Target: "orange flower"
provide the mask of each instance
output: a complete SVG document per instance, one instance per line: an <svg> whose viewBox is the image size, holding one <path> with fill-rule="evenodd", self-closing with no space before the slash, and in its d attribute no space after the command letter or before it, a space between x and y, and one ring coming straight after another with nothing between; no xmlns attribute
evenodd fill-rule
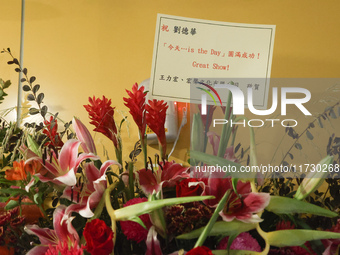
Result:
<svg viewBox="0 0 340 255"><path fill-rule="evenodd" d="M41 164L39 162L35 161L31 161L30 163L26 163L26 165L24 160L19 161L21 162L14 161L13 163L13 167L11 169L7 169L5 173L6 173L5 179L12 181L15 180L26 180L27 178L27 174L33 175L40 172L41 168Z"/></svg>

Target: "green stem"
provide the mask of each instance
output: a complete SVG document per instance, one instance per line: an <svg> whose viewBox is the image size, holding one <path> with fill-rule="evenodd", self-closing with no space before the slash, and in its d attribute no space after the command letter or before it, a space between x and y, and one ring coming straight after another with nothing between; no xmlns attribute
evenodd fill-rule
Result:
<svg viewBox="0 0 340 255"><path fill-rule="evenodd" d="M51 224L52 226L52 223L50 219L48 217L46 213L41 204L37 204L38 207L43 214L44 218L46 218L50 225Z"/></svg>
<svg viewBox="0 0 340 255"><path fill-rule="evenodd" d="M227 124L225 125L223 125L222 130L219 147L217 156L219 157L223 157L225 153L228 143L229 137L227 137L228 131L228 130L230 127L230 118L228 117L232 117L230 114L230 110L232 95L230 91L228 91L228 99L226 107L225 115L225 119L227 119L229 120Z"/></svg>
<svg viewBox="0 0 340 255"><path fill-rule="evenodd" d="M94 219L95 219L99 218L105 205L105 196L102 196L102 197L94 212L94 214L90 219L90 221Z"/></svg>
<svg viewBox="0 0 340 255"><path fill-rule="evenodd" d="M255 139L255 133L253 128L249 126L250 136L250 165L253 166L257 166L256 146ZM236 123L239 120L243 120L248 121L248 118L247 118L243 116L238 116L235 120Z"/></svg>
<svg viewBox="0 0 340 255"><path fill-rule="evenodd" d="M118 183L119 182L116 182L112 184L105 190L104 196L105 198L105 205L108 213L111 219L111 226L113 233L113 242L115 246L117 234L117 230L116 221L115 212L111 204L110 193L114 190ZM114 254L114 250L113 248L112 255Z"/></svg>
<svg viewBox="0 0 340 255"><path fill-rule="evenodd" d="M204 129L204 141L203 152L206 152L207 143L208 139L207 135L209 127L208 124L208 120L211 108L211 106L206 107L208 108L206 121Z"/></svg>
<svg viewBox="0 0 340 255"><path fill-rule="evenodd" d="M144 166L146 170L148 165L147 152L147 143L146 145L147 135L145 134L141 134L141 133L139 130L141 145L144 157Z"/></svg>
<svg viewBox="0 0 340 255"><path fill-rule="evenodd" d="M130 199L133 199L135 194L134 189L134 171L133 171L134 169L133 162L129 162L128 164L129 176L129 187Z"/></svg>
<svg viewBox="0 0 340 255"><path fill-rule="evenodd" d="M120 139L117 139L118 147L118 148L114 146L115 148L115 152L117 160L118 163L122 166L123 166L122 153L122 147ZM123 171L123 167L122 167L119 169L119 173L122 174Z"/></svg>
<svg viewBox="0 0 340 255"><path fill-rule="evenodd" d="M215 210L208 223L202 232L197 241L194 247L195 248L203 245L207 237L211 231L216 221L219 216L219 212L222 211L225 205L228 198L229 198L230 190L227 190L226 192L220 201Z"/></svg>

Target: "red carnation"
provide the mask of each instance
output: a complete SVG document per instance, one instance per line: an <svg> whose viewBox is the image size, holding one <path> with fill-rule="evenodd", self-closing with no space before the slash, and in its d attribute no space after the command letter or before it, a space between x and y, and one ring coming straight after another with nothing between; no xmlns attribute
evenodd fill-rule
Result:
<svg viewBox="0 0 340 255"><path fill-rule="evenodd" d="M97 219L95 219L90 222L86 223L85 228L83 234L85 238L86 242L86 250L93 255L101 254L104 255L109 254L112 252L113 248L113 238L114 234L111 229L106 224L103 220Z"/></svg>
<svg viewBox="0 0 340 255"><path fill-rule="evenodd" d="M116 139L117 130L114 119L114 109L111 105L111 101L103 96L103 99L93 97L93 98L89 97L89 105L83 105L88 112L91 120L90 124L93 124L96 128L93 130L103 134L107 137L113 142L115 147L118 148L117 137Z"/></svg>
<svg viewBox="0 0 340 255"><path fill-rule="evenodd" d="M142 241L147 239L148 231L152 225L149 214L144 214L138 217L143 221L143 222L147 229L144 228L139 224L135 222L131 221L121 221L120 224L123 232L126 236L128 240L133 240L137 242L138 243ZM129 200L124 206L124 207L140 203L145 202L148 200L145 198L136 198Z"/></svg>

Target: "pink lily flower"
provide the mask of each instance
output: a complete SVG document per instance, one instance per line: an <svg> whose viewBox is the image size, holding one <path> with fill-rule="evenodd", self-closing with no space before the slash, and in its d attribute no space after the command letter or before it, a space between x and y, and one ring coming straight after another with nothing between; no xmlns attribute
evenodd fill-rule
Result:
<svg viewBox="0 0 340 255"><path fill-rule="evenodd" d="M220 136L215 133L216 132L209 131L207 134L208 140L211 145L212 145L213 151L213 155L217 156L219 146L220 142ZM237 159L234 154L234 148L233 146L229 146L226 150L224 156L225 159L235 162L237 162Z"/></svg>
<svg viewBox="0 0 340 255"><path fill-rule="evenodd" d="M81 147L82 147L85 153L92 153L96 155L97 155L95 144L91 135L89 131L86 127L79 119L74 117L72 121L72 124L75 130L77 138L81 143Z"/></svg>
<svg viewBox="0 0 340 255"><path fill-rule="evenodd" d="M170 162L166 161L165 163L161 162L160 166L157 170L153 171L146 169L142 169L137 172L139 179L139 183L143 192L147 195L152 194L154 190L158 192L164 187L172 187L176 185L176 182L183 178L190 178L189 171L190 167L184 167L179 164L175 163L175 161Z"/></svg>
<svg viewBox="0 0 340 255"><path fill-rule="evenodd" d="M78 157L78 149L81 142L75 139L71 139L66 142L62 148L58 157L54 152L51 157L45 160L37 156L29 159L28 161L33 160L38 160L44 167L48 172L46 175L36 174L42 182L51 182L59 185L64 184L68 186L73 186L77 183L76 175L77 169L79 165L83 160L88 159L98 160L99 157L91 153L81 153Z"/></svg>
<svg viewBox="0 0 340 255"><path fill-rule="evenodd" d="M157 233L155 227L153 226L149 229L146 242L147 248L146 255L163 255L160 243L157 237Z"/></svg>
<svg viewBox="0 0 340 255"><path fill-rule="evenodd" d="M79 241L79 237L77 232L72 225L71 221L72 221L73 217L69 217L69 215L65 214L66 206L60 204L55 210L53 216L53 225L54 229L45 228L41 228L37 225L26 225L25 230L28 234L34 235L38 236L39 240L40 240L41 244L35 247L28 252L27 255L39 255L44 254L52 247L57 247L61 243L67 242L69 246L73 247L74 246L78 246Z"/></svg>
<svg viewBox="0 0 340 255"><path fill-rule="evenodd" d="M66 198L71 201L76 203L71 205L66 209L66 214L70 214L72 212L77 212L82 216L86 218L90 218L94 215L91 209L96 207L101 199L107 187L106 174L107 169L112 165L117 165L121 168L120 164L113 160L108 160L102 164L100 170L95 166L93 162L87 163L85 165L85 175L88 181L84 181L85 185L78 185L71 187L70 186L66 187L63 193L62 197Z"/></svg>
<svg viewBox="0 0 340 255"><path fill-rule="evenodd" d="M237 185L237 189L238 195L234 192L232 185L231 178L218 178L221 176L215 176L211 175L203 195L211 195L215 196L215 199L205 200L204 203L210 207L216 207L218 203L226 192L229 190L230 192L229 197L225 206L223 210L219 213L223 220L228 222L236 219L242 221L246 223L257 222L261 222L262 220L256 213L261 211L269 204L270 196L268 193L255 193L251 192L251 187L249 182L238 181Z"/></svg>

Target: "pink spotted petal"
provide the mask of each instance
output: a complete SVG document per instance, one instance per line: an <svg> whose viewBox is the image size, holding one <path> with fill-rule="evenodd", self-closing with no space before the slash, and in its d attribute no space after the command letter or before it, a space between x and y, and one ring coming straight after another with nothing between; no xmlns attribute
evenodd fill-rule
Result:
<svg viewBox="0 0 340 255"><path fill-rule="evenodd" d="M264 208L268 206L270 199L270 195L267 193L250 193L244 200L245 206L250 209L249 210L250 212L255 213L262 211Z"/></svg>
<svg viewBox="0 0 340 255"><path fill-rule="evenodd" d="M25 186L25 191L28 192L29 192L29 190L34 184L35 179L33 178L32 178L29 183Z"/></svg>
<svg viewBox="0 0 340 255"><path fill-rule="evenodd" d="M97 153L96 149L95 144L91 135L89 131L83 123L77 118L73 118L73 119L72 123L76 133L76 135L79 141L81 141L81 145L85 153L92 153L96 155Z"/></svg>
<svg viewBox="0 0 340 255"><path fill-rule="evenodd" d="M75 169L77 169L80 163L84 160L88 159L95 160L99 160L100 158L100 157L95 155L91 153L84 153L80 154L76 160L76 162L74 168Z"/></svg>
<svg viewBox="0 0 340 255"><path fill-rule="evenodd" d="M76 185L77 181L74 169L70 169L65 175L61 176L60 176L54 179L68 186L72 186Z"/></svg>
<svg viewBox="0 0 340 255"><path fill-rule="evenodd" d="M71 223L72 219L69 215L65 213L67 208L63 205L59 205L55 210L53 214L53 225L56 233L58 237L59 241L64 242L62 241L67 241L71 240L71 242L77 242L79 241L79 237L77 232L74 228Z"/></svg>
<svg viewBox="0 0 340 255"><path fill-rule="evenodd" d="M220 140L220 136L219 136L214 132L211 131L207 132L207 135L209 143L212 145L213 151L213 155L217 156Z"/></svg>
<svg viewBox="0 0 340 255"><path fill-rule="evenodd" d="M146 255L161 255L163 254L161 249L159 240L157 238L157 233L154 226L153 226L149 229L146 242L147 248Z"/></svg>
<svg viewBox="0 0 340 255"><path fill-rule="evenodd" d="M47 246L37 246L28 251L29 252L25 255L40 255L44 254L48 251L49 247Z"/></svg>
<svg viewBox="0 0 340 255"><path fill-rule="evenodd" d="M113 165L117 165L120 169L121 167L121 166L117 161L113 160L109 160L105 161L102 165L100 169L100 176L106 175L105 174L109 166Z"/></svg>
<svg viewBox="0 0 340 255"><path fill-rule="evenodd" d="M151 194L152 194L155 189L156 193L160 191L161 187L157 182L155 175L153 174L151 170L142 169L138 171L137 171L139 179L139 183L141 187L141 188L146 195Z"/></svg>
<svg viewBox="0 0 340 255"><path fill-rule="evenodd" d="M90 162L85 164L85 171L86 177L91 185L89 185L93 187L93 181L97 180L100 176L100 172L98 168L95 166L93 162Z"/></svg>
<svg viewBox="0 0 340 255"><path fill-rule="evenodd" d="M54 230L47 228L41 228L37 225L27 225L25 226L25 230L28 234L32 235L36 235L39 239L42 245L47 245L51 244L52 245L56 245L58 242L58 238L56 234L55 230Z"/></svg>
<svg viewBox="0 0 340 255"><path fill-rule="evenodd" d="M78 154L78 149L81 142L72 138L65 143L60 152L59 158L60 166L63 172L68 171L68 169L76 167L77 158Z"/></svg>
<svg viewBox="0 0 340 255"><path fill-rule="evenodd" d="M181 179L184 178L188 178L190 177L189 172L188 174L190 168L188 167L184 167L179 164L173 161L171 162L165 162L165 165L163 166L163 170L161 174L161 180L164 181L168 181L167 185L165 186L172 186L176 185L176 182Z"/></svg>

